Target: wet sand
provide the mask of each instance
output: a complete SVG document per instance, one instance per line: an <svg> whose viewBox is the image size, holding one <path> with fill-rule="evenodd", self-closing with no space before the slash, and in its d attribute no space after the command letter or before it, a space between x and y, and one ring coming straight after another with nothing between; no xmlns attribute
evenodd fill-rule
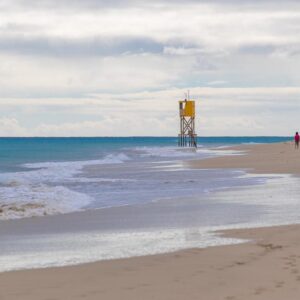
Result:
<svg viewBox="0 0 300 300"><path fill-rule="evenodd" d="M24 300L49 299L178 299L229 300L246 299L287 299L291 300L299 298L300 288L300 225L292 225L255 229L233 230L223 233L227 236L250 239L248 243L237 245L214 247L203 249L192 249L166 254L98 262L77 266L9 272L0 274L0 299L20 299ZM237 149L247 151L247 155L208 159L190 163L196 168L244 168L256 173L283 173L300 174L300 151L294 149L292 143L281 143L283 144L242 146Z"/></svg>

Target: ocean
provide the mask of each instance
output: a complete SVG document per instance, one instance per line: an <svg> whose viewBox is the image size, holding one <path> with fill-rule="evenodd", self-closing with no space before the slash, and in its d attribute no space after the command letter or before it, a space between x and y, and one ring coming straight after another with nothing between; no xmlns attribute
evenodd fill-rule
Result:
<svg viewBox="0 0 300 300"><path fill-rule="evenodd" d="M189 149L178 149L177 144L177 139L173 137L132 137L116 138L109 137L105 138L0 138L0 219L8 219L60 213L66 213L82 209L112 207L157 200L163 198L202 194L214 189L242 184L240 179L234 177L235 170L230 178L219 171L197 171L186 170L177 165L183 160L203 158L216 155L211 149L235 144L276 142L286 140L287 137L215 137L199 138L199 147L196 151Z"/></svg>
<svg viewBox="0 0 300 300"><path fill-rule="evenodd" d="M0 138L0 271L74 264L98 260L167 252L185 248L200 247L239 242L238 240L222 238L214 234L214 230L289 223L299 221L294 209L300 207L298 200L299 187L298 179L285 175L247 175L245 170L224 170L220 169L202 170L189 169L184 161L199 159L221 155L244 155L240 152L228 150L228 146L243 144L272 143L290 140L290 137L200 137L198 141L199 145L197 149L177 148L177 137L104 137L101 138ZM286 197L284 210L277 204L282 202L282 197Z"/></svg>

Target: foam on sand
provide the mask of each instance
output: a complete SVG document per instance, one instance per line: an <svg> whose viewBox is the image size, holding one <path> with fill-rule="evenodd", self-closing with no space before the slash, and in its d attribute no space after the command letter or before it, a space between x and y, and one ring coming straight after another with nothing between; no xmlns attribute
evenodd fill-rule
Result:
<svg viewBox="0 0 300 300"><path fill-rule="evenodd" d="M117 232L104 233L95 231L95 232L68 234L60 234L49 236L40 236L26 237L26 243L22 240L17 240L14 245L16 249L12 252L4 249L0 257L0 272L15 270L58 266L75 265L95 261L157 254L171 252L188 248L214 246L228 244L235 244L243 242L243 240L228 238L224 238L204 230L203 229L174 229L153 231ZM19 249L22 249L21 253Z"/></svg>

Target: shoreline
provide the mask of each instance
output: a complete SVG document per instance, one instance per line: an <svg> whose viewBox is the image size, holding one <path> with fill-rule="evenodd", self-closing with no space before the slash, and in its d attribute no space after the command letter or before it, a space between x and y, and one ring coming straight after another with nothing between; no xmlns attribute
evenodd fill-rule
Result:
<svg viewBox="0 0 300 300"><path fill-rule="evenodd" d="M29 299L33 300L48 299L165 299L203 299L207 300L220 299L281 299L298 299L300 276L300 242L299 237L300 225L281 226L249 229L236 229L222 232L226 236L251 240L242 244L212 247L200 249L196 248L178 251L171 253L95 262L75 266L57 267L42 269L25 270L0 273L0 295L7 299Z"/></svg>
<svg viewBox="0 0 300 300"><path fill-rule="evenodd" d="M199 294L204 300L217 299L296 299L299 292L300 274L300 257L297 253L300 249L300 244L297 240L297 236L300 230L300 225L285 225L268 227L247 229L234 229L219 232L221 236L250 240L242 244L182 250L170 253L86 263L80 265L5 272L0 274L0 298L9 299L64 299L70 297L70 299L143 299L199 299ZM188 162L190 168L218 168L245 169L247 173L268 174L285 174L300 175L300 164L295 159L296 152L290 142L275 144L244 145L227 149L247 151L246 155L241 155L209 158L202 160Z"/></svg>

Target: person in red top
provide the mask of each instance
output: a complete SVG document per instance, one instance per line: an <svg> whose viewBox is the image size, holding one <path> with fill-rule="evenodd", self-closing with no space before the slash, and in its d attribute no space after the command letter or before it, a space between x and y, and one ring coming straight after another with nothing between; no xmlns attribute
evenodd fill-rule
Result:
<svg viewBox="0 0 300 300"><path fill-rule="evenodd" d="M299 148L299 141L300 137L297 131L294 138L295 142L295 148L299 149L297 148Z"/></svg>

